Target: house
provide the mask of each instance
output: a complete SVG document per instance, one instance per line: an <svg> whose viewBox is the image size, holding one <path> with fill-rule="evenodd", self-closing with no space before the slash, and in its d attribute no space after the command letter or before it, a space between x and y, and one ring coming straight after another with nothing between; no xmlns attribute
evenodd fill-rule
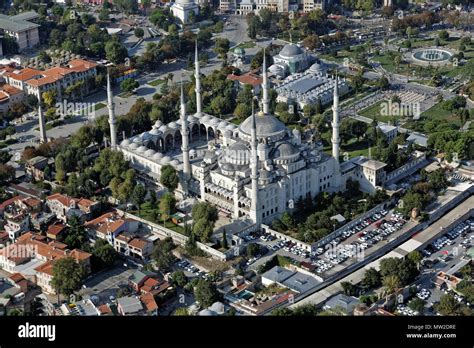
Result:
<svg viewBox="0 0 474 348"><path fill-rule="evenodd" d="M167 280L160 279L155 273L137 270L129 277L129 285L133 288L135 292L142 294L150 294L154 296L158 295L170 287L170 285Z"/></svg>
<svg viewBox="0 0 474 348"><path fill-rule="evenodd" d="M263 82L263 77L259 75L255 74L256 70L255 71L251 71L243 74L241 75L229 74L226 78L234 82L235 84L239 89L243 89L245 85L250 85L253 90L255 95L257 95L260 93L260 89Z"/></svg>
<svg viewBox="0 0 474 348"><path fill-rule="evenodd" d="M56 215L57 219L58 219L66 223L68 218L75 215L81 219L81 221L85 221L88 217L89 219L93 213L99 209L99 202L92 201L88 199L82 198L73 198L66 195L60 193L56 193L47 197L46 204L51 212Z"/></svg>
<svg viewBox="0 0 474 348"><path fill-rule="evenodd" d="M115 238L114 243L114 249L119 253L123 255L128 256L140 260L147 260L151 254L153 250L153 243L143 238L138 237L127 233L121 233Z"/></svg>
<svg viewBox="0 0 474 348"><path fill-rule="evenodd" d="M0 205L0 214L3 215L5 222L4 228L8 235L11 241L15 241L20 235L26 232L30 229L30 219L31 215L40 211L41 209L41 201L30 197L16 196L4 202Z"/></svg>
<svg viewBox="0 0 474 348"><path fill-rule="evenodd" d="M56 224L49 225L46 232L46 235L49 239L54 240L58 240L62 239L63 236L65 231L67 230L67 226L61 223L54 223Z"/></svg>
<svg viewBox="0 0 474 348"><path fill-rule="evenodd" d="M20 52L24 50L33 48L39 44L39 24L35 23L40 16L34 11L28 11L12 16L8 16L0 13L0 29L7 35L14 38L17 43Z"/></svg>
<svg viewBox="0 0 474 348"><path fill-rule="evenodd" d="M14 105L22 102L24 95L23 91L8 84L0 84L0 115L5 116L9 113L13 106Z"/></svg>
<svg viewBox="0 0 474 348"><path fill-rule="evenodd" d="M358 299L352 296L348 296L344 294L341 293L337 295L328 300L323 307L323 309L339 309L343 311L344 313L348 314L352 314L354 310L355 307L360 303Z"/></svg>
<svg viewBox="0 0 474 348"><path fill-rule="evenodd" d="M138 297L126 296L128 297L122 297L117 299L117 309L119 313L120 314L124 316L129 315L138 315L143 313L144 312L144 308L142 303Z"/></svg>
<svg viewBox="0 0 474 348"><path fill-rule="evenodd" d="M376 127L383 133L383 134L388 143L389 143L397 136L398 132L398 127L390 125L385 124L381 124Z"/></svg>
<svg viewBox="0 0 474 348"><path fill-rule="evenodd" d="M48 158L41 156L36 156L27 161L25 167L27 175L37 181L41 181L45 179L44 169L48 166Z"/></svg>
<svg viewBox="0 0 474 348"><path fill-rule="evenodd" d="M10 273L20 273L24 278L29 280L41 287L44 292L52 294L56 294L50 283L53 277L53 267L55 262L60 259L67 257L71 257L85 266L86 274L90 274L90 262L91 254L78 249L69 250L65 244L55 241L48 242L46 237L35 233L28 232L20 236L15 242L0 250L0 268Z"/></svg>
<svg viewBox="0 0 474 348"><path fill-rule="evenodd" d="M94 89L92 81L97 76L97 63L81 59L75 59L70 61L65 66L58 66L45 70L40 70L31 68L17 69L13 71L6 71L3 76L7 83L16 88L21 90L27 94L33 94L39 99L43 93L49 91L55 91L59 99L64 95L69 87L78 85L80 82L81 88L73 93L76 93L70 97L81 97L90 93Z"/></svg>
<svg viewBox="0 0 474 348"><path fill-rule="evenodd" d="M149 293L140 296L139 298L144 308L147 315L153 316L157 316L158 314L158 306L153 295Z"/></svg>
<svg viewBox="0 0 474 348"><path fill-rule="evenodd" d="M115 238L122 232L127 231L130 233L135 233L138 229L140 225L138 221L125 217L118 211L114 209L96 218L85 223L85 227L91 242L95 242L98 238L106 240L113 246Z"/></svg>

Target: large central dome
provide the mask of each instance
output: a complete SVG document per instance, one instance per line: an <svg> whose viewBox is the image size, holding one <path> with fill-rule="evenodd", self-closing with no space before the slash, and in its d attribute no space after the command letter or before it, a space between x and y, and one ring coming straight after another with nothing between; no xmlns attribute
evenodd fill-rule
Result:
<svg viewBox="0 0 474 348"><path fill-rule="evenodd" d="M280 56L286 57L288 58L292 57L297 56L303 53L302 49L299 47L293 44L286 44L280 52Z"/></svg>
<svg viewBox="0 0 474 348"><path fill-rule="evenodd" d="M256 122L256 128L257 138L269 138L281 135L286 132L286 126L280 121L272 115L267 115L259 114L255 116ZM250 137L252 128L252 116L250 116L239 126L239 132L244 135L243 139L244 138Z"/></svg>

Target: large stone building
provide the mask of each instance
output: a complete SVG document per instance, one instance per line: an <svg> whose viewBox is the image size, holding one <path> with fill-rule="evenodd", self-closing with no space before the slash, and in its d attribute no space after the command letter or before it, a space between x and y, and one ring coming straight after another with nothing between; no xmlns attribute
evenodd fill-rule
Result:
<svg viewBox="0 0 474 348"><path fill-rule="evenodd" d="M182 23L187 23L189 19L190 14L194 12L194 16L199 14L199 5L193 0L176 0L176 2L171 6L171 10L173 14L173 16L179 18Z"/></svg>
<svg viewBox="0 0 474 348"><path fill-rule="evenodd" d="M8 16L0 13L0 30L7 35L14 38L18 45L20 51L36 47L39 43L39 24L35 23L40 16L34 11L27 11L14 16Z"/></svg>
<svg viewBox="0 0 474 348"><path fill-rule="evenodd" d="M367 171L358 172L359 162L355 163L342 174L339 159L339 103L337 82L334 89L332 156L320 151L312 141L302 141L302 134L297 130L291 130L269 112L269 84L266 72L266 64L264 60L262 89L263 97L261 110L249 117L239 126L203 112L201 102L200 73L196 47L196 99L197 111L193 116L187 113L183 94L182 92L180 119L166 124L157 121L151 130L129 138L114 146L143 176L158 182L162 166L171 164L180 174L180 185L176 193L186 196L193 196L205 201L211 202L234 219L250 219L253 223L268 222L294 206L297 201L308 196L314 197L320 192L333 192L345 189L346 179L366 180ZM114 109L110 108L110 123L115 122ZM378 184L381 180L373 180L374 184ZM108 92L111 100L111 88Z"/></svg>
<svg viewBox="0 0 474 348"><path fill-rule="evenodd" d="M274 64L270 68L270 72L280 77L284 77L289 74L292 74L306 70L309 67L311 58L305 50L294 44L290 43L285 45L278 55L273 57Z"/></svg>

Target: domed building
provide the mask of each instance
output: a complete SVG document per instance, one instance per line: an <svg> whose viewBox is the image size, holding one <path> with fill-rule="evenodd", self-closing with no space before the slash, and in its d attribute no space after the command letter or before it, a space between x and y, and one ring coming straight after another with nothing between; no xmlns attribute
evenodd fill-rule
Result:
<svg viewBox="0 0 474 348"><path fill-rule="evenodd" d="M260 111L254 113L238 126L218 117L205 113L200 106L201 98L199 66L196 48L196 94L197 112L193 115L187 115L183 90L181 96L180 120L166 124L154 123L152 130L122 141L117 147L136 169L159 185L162 166L169 164L177 168L180 178L180 183L175 193L179 196L192 196L204 201L210 202L233 219L247 220L253 224L269 223L286 211L294 208L296 202L307 197L314 197L321 192L333 192L343 190L347 179L359 180L365 172L357 168L362 167L356 163L348 164L339 162L339 103L337 78L334 88L332 155L320 151L317 144L302 135L299 129L290 129L269 111L269 83L266 71L266 59L263 63L262 102ZM282 53L296 57L301 54L301 49L290 44ZM354 174L359 170L359 175Z"/></svg>
<svg viewBox="0 0 474 348"><path fill-rule="evenodd" d="M270 71L284 71L286 75L292 74L306 70L310 64L310 58L306 51L300 47L294 44L290 43L285 45L278 55L273 57L274 65L270 67ZM281 68L273 67L276 65Z"/></svg>
<svg viewBox="0 0 474 348"><path fill-rule="evenodd" d="M176 0L176 2L171 6L171 10L173 14L173 16L178 18L180 19L182 23L187 23L189 19L190 13L192 12L196 15L200 14L199 13L199 8L198 4L195 3L194 0Z"/></svg>

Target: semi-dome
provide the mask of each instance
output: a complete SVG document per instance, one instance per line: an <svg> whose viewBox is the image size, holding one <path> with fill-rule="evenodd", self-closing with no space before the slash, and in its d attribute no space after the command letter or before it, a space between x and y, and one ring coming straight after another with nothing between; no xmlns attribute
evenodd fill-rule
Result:
<svg viewBox="0 0 474 348"><path fill-rule="evenodd" d="M302 54L303 52L301 48L294 44L286 44L280 52L280 56L289 57L293 57Z"/></svg>
<svg viewBox="0 0 474 348"><path fill-rule="evenodd" d="M289 143L286 142L279 144L275 149L273 153L273 158L278 159L288 159L294 157L299 154L299 150L294 146Z"/></svg>
<svg viewBox="0 0 474 348"><path fill-rule="evenodd" d="M229 163L224 163L221 168L224 171L229 172L233 172L235 170L233 165Z"/></svg>
<svg viewBox="0 0 474 348"><path fill-rule="evenodd" d="M234 164L242 165L247 164L250 162L250 152L246 145L240 142L236 142L230 146L229 147L226 151L226 156L227 162Z"/></svg>
<svg viewBox="0 0 474 348"><path fill-rule="evenodd" d="M272 115L260 115L260 114L255 117L256 121L256 132L258 138L264 138L274 136L286 132L286 126L280 121ZM246 135L250 137L252 128L253 121L252 120L252 116L249 116L240 126L239 131Z"/></svg>

